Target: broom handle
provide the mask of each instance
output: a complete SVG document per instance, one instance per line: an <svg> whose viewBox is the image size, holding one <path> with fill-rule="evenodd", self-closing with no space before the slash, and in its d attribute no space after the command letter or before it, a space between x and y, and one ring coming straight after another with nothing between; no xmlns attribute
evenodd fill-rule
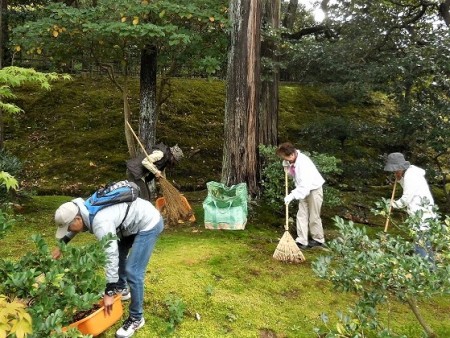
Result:
<svg viewBox="0 0 450 338"><path fill-rule="evenodd" d="M387 232L388 227L390 218L390 216L392 208L392 204L395 196L395 192L397 183L397 179L395 179L394 185L391 197L390 204L386 221L385 225L384 232Z"/></svg>
<svg viewBox="0 0 450 338"><path fill-rule="evenodd" d="M128 121L126 121L126 123L128 127L141 147L147 158L149 156L145 149L145 148L138 137L135 133L132 127Z"/></svg>
<svg viewBox="0 0 450 338"><path fill-rule="evenodd" d="M286 221L285 226L285 230L288 231L289 229L288 219L289 215L289 206L290 205L286 204L285 205ZM285 172L285 196L289 195L288 194L288 175L286 170Z"/></svg>

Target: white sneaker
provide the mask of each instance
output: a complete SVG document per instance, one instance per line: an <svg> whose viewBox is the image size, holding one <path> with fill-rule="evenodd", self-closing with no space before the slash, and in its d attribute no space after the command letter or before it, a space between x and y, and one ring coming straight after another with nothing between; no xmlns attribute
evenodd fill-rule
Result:
<svg viewBox="0 0 450 338"><path fill-rule="evenodd" d="M131 298L131 294L128 288L123 288L125 289L117 289L116 294L120 294L121 296L121 300L124 301L129 300Z"/></svg>
<svg viewBox="0 0 450 338"><path fill-rule="evenodd" d="M144 317L139 320L134 320L133 318L129 317L129 318L125 320L121 328L119 328L116 332L116 338L127 338L133 336L136 330L140 329L145 323Z"/></svg>

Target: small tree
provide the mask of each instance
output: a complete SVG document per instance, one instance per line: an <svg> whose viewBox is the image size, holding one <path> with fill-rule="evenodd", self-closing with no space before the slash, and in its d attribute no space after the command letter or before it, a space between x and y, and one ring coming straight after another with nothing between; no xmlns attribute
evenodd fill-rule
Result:
<svg viewBox="0 0 450 338"><path fill-rule="evenodd" d="M391 297L407 304L423 328L428 337L436 337L435 333L428 325L422 316L417 305L418 298L430 298L448 293L450 289L450 274L448 267L450 260L450 219L447 215L444 221L437 219L432 221L427 235L437 255L434 260L420 256L414 252L414 243L425 245L420 236L424 234L419 230L420 214L408 218L405 223L396 224L403 236L384 233L378 234L376 238L369 238L364 228L337 217L334 220L339 232L339 237L327 243L332 254L320 257L313 264L313 269L320 277L331 281L337 290L356 293L360 297L355 307L350 310L352 316L341 316L341 322L336 326L337 334L333 328L325 337L364 337L371 332L378 337L389 337L396 336L388 325L384 325L378 320L377 311L378 306L388 303ZM384 199L384 209L378 213L385 215L389 201Z"/></svg>

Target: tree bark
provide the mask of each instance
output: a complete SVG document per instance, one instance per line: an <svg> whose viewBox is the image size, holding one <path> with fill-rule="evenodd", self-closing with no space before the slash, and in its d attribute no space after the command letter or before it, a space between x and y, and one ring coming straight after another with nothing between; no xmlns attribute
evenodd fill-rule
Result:
<svg viewBox="0 0 450 338"><path fill-rule="evenodd" d="M277 145L279 98L279 68L277 64L276 47L275 43L270 40L263 40L261 44L261 58L265 58L271 61L270 66L262 67L259 121L259 139L258 144L271 145ZM267 27L275 30L280 28L280 16L281 0L264 0L263 9L263 24Z"/></svg>
<svg viewBox="0 0 450 338"><path fill-rule="evenodd" d="M434 331L429 326L425 321L420 312L417 306L416 298L412 297L408 297L410 298L407 298L407 302L410 308L421 325L425 331L428 337L432 338L437 337Z"/></svg>
<svg viewBox="0 0 450 338"><path fill-rule="evenodd" d="M8 29L8 0L0 0L0 69L7 66L11 65L11 54L7 46L9 38Z"/></svg>
<svg viewBox="0 0 450 338"><path fill-rule="evenodd" d="M290 0L287 10L284 16L283 23L283 27L288 28L286 29L291 30L294 28L294 24L296 16L298 5L298 0Z"/></svg>
<svg viewBox="0 0 450 338"><path fill-rule="evenodd" d="M444 0L446 1L442 1L439 8L439 13L442 17L447 26L450 26L450 0Z"/></svg>
<svg viewBox="0 0 450 338"><path fill-rule="evenodd" d="M261 13L261 0L230 0L230 19L232 23L230 52L228 58L227 84L224 126L224 146L222 172L222 183L232 185L242 182L246 182L250 195L257 195L259 189L257 184L258 166L257 141L260 82L260 35Z"/></svg>
<svg viewBox="0 0 450 338"><path fill-rule="evenodd" d="M155 144L156 136L156 125L158 116L158 112L156 99L157 89L157 47L148 45L141 52L140 84L140 105L139 128L139 134L142 142L147 149L151 148Z"/></svg>

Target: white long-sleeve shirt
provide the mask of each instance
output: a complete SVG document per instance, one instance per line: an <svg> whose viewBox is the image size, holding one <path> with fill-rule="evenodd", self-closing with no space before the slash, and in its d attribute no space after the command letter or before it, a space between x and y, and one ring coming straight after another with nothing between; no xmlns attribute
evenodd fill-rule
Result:
<svg viewBox="0 0 450 338"><path fill-rule="evenodd" d="M393 204L393 208L406 208L409 215L413 215L418 211L423 211L422 220L435 217L435 215L433 211L434 201L427 182L425 178L425 170L413 165L411 165L405 172L403 177L399 182L403 189L403 193L400 199L396 200ZM421 229L425 227L422 225Z"/></svg>
<svg viewBox="0 0 450 338"><path fill-rule="evenodd" d="M154 150L153 152L143 159L142 164L147 169L154 174L161 173L158 169L154 164L156 162L163 158L164 154L161 150Z"/></svg>
<svg viewBox="0 0 450 338"><path fill-rule="evenodd" d="M159 212L149 201L139 198L132 202L126 218L124 219L128 205L127 203L120 203L112 205L98 211L93 220L92 224L90 223L88 209L85 207L83 198L77 198L72 201L79 206L81 217L89 232L93 233L99 240L109 234L116 235L117 229L123 221L123 236L127 236L139 233L138 232L151 230L160 221L161 217ZM118 273L119 257L118 244L117 240L112 240L110 244L106 249L107 261L105 269L107 283L116 283L119 277Z"/></svg>
<svg viewBox="0 0 450 338"><path fill-rule="evenodd" d="M325 182L324 178L323 178L315 165L309 157L297 150L297 157L295 163L293 164L294 168L293 169L295 173L292 177L294 181L295 187L290 193L289 196L294 198L298 200L306 198L309 195L310 191L320 188ZM286 171L290 173L292 165L287 161L283 161L283 166Z"/></svg>

